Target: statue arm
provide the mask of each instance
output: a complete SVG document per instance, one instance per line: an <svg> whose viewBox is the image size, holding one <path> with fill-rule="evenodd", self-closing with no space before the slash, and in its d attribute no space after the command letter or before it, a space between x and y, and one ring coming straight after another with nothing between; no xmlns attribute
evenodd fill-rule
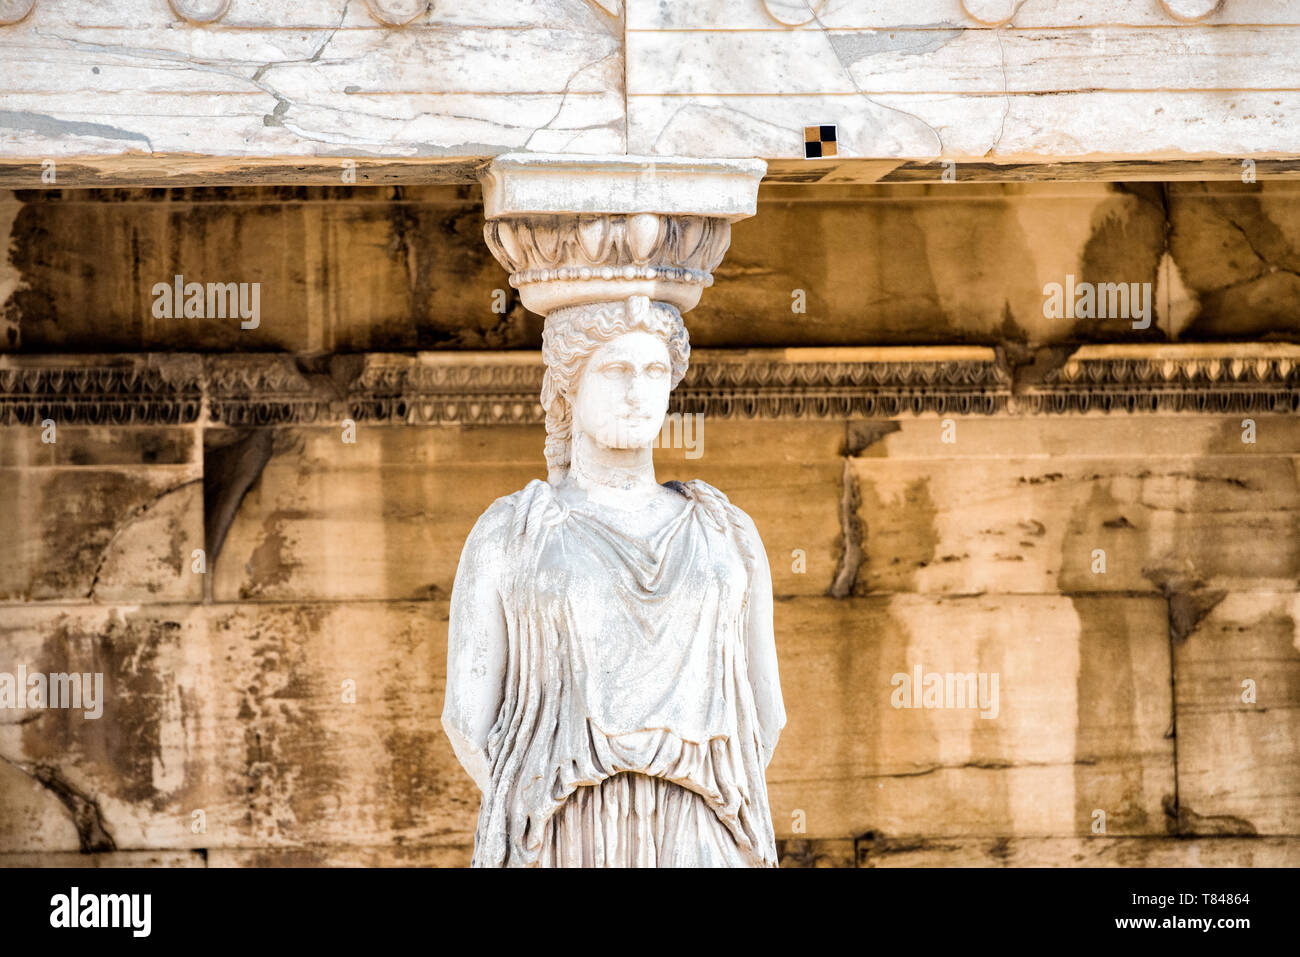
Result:
<svg viewBox="0 0 1300 957"><path fill-rule="evenodd" d="M744 516L743 522L754 559L748 608L747 632L748 636L748 671L756 705L764 763L769 763L787 719L779 679L773 620L773 599L770 568L765 550L756 528L749 516Z"/></svg>
<svg viewBox="0 0 1300 957"><path fill-rule="evenodd" d="M483 792L489 788L491 774L486 749L488 737L496 721L504 695L508 642L507 629L498 580L505 561L504 548L509 525L510 508L495 504L478 521L464 545L453 586L449 619L445 698L441 721L458 760Z"/></svg>

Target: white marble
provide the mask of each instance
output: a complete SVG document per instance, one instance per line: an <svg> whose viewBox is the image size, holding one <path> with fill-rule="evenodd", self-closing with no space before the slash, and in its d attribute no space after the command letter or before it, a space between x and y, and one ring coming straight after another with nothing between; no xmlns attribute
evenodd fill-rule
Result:
<svg viewBox="0 0 1300 957"><path fill-rule="evenodd" d="M190 22L199 24L214 23L222 19L230 7L230 0L169 0L169 4L176 15Z"/></svg>
<svg viewBox="0 0 1300 957"><path fill-rule="evenodd" d="M628 31L684 29L710 31L786 29L812 31L827 29L954 28L983 28L976 18L998 22L1008 8L1015 7L1009 25L1016 27L1102 28L1117 25L1167 27L1177 22L1158 0L933 0L768 0L766 6L759 0L693 0L689 3L668 3L646 0L628 6ZM1291 6L1281 0L1228 0L1216 6L1215 0L1167 0L1169 7L1196 11L1216 7L1202 25L1247 24L1290 24L1296 22ZM809 7L816 15L809 17Z"/></svg>
<svg viewBox="0 0 1300 957"><path fill-rule="evenodd" d="M517 149L621 152L625 149L622 38L608 12L578 0L489 0L461 11L443 3L401 27L385 26L363 3L323 0L291 5L242 0L221 11L215 0L176 0L176 8L150 0L123 0L110 4L73 0L41 3L19 23L0 27L0 158L188 154L240 157L299 156L476 157ZM382 9L406 9L410 4L383 0ZM21 9L11 2L0 16Z"/></svg>
<svg viewBox="0 0 1300 957"><path fill-rule="evenodd" d="M1197 156L1256 157L1300 154L1300 93L1264 91L1175 97L1163 92L1092 91L1049 95L959 97L953 94L791 95L711 95L643 96L632 100L628 130L629 148L648 153L716 150L719 155L733 155L742 147L769 159L802 159L804 125L830 123L838 125L838 158L890 157L978 162L1042 162L1046 160L1183 160Z"/></svg>
<svg viewBox="0 0 1300 957"><path fill-rule="evenodd" d="M444 726L458 759L483 792L473 862L477 866L775 866L778 859L764 773L785 723L773 629L771 574L755 523L719 491L700 481L658 483L651 450L665 420L670 392L685 375L691 349L683 317L724 252L731 221L752 214L763 163L556 157L504 157L484 173L488 241L530 307L546 314L543 342L547 477L495 501L479 519L464 546L451 596Z"/></svg>
<svg viewBox="0 0 1300 957"><path fill-rule="evenodd" d="M600 156L554 155L542 153L512 153L496 157L482 175L485 217L556 213L638 213L687 214L722 217L732 222L755 214L758 185L766 167L760 159L703 160L673 156L607 155Z"/></svg>
<svg viewBox="0 0 1300 957"><path fill-rule="evenodd" d="M809 22L782 28L761 3L708 0L700 4L638 6L630 10L627 40L628 149L635 152L726 156L750 154L775 159L802 157L802 127L825 123L839 126L838 158L950 159L961 162L1041 162L1043 158L1174 160L1193 154L1229 156L1293 155L1300 151L1300 126L1291 120L1300 103L1289 78L1300 29L1281 5L1248 0L1219 4L1195 22L1181 22L1157 4L1028 1L1013 6L996 0L863 3L829 0ZM1171 0L1171 5L1190 13L1205 6L1190 0Z"/></svg>
<svg viewBox="0 0 1300 957"><path fill-rule="evenodd" d="M625 156L577 157L570 155L509 154L495 159L481 176L486 220L485 238L528 308L544 315L559 307L646 296L686 312L698 302L730 242L730 224L755 213L758 184L767 166L759 160L708 160Z"/></svg>
<svg viewBox="0 0 1300 957"><path fill-rule="evenodd" d="M1160 0L1161 7L1174 19L1185 22L1194 22L1204 20L1224 5L1225 0Z"/></svg>
<svg viewBox="0 0 1300 957"><path fill-rule="evenodd" d="M366 6L377 21L389 26L404 26L429 12L430 0L366 0Z"/></svg>
<svg viewBox="0 0 1300 957"><path fill-rule="evenodd" d="M670 391L685 372L689 347L679 311L635 296L625 302L566 307L548 316L545 342L548 478L498 500L479 519L465 544L453 589L443 724L461 762L483 792L474 856L475 866L775 866L776 849L764 773L785 722L774 642L770 573L761 540L751 519L703 481L658 484L650 448L663 423ZM630 830L612 844L607 835L621 826Z"/></svg>
<svg viewBox="0 0 1300 957"><path fill-rule="evenodd" d="M989 25L1000 25L1011 20L1015 14L1017 5L1016 0L961 0L961 7L968 17L978 23Z"/></svg>
<svg viewBox="0 0 1300 957"><path fill-rule="evenodd" d="M31 13L34 8L36 0L0 0L0 26L8 25L19 22Z"/></svg>
<svg viewBox="0 0 1300 957"><path fill-rule="evenodd" d="M42 160L76 157L89 167L127 169L140 183L154 183L197 158L273 161L292 179L296 157L374 157L413 162L446 158L476 160L508 152L801 158L803 126L832 123L840 128L838 158L1033 164L1075 159L1173 164L1190 157L1300 156L1300 98L1290 77L1300 29L1290 6L1273 0L1170 0L1137 4L1121 0L712 0L678 4L581 0L486 0L473 4L436 4L421 0L310 0L288 5L269 0L0 1L0 162L36 169Z"/></svg>

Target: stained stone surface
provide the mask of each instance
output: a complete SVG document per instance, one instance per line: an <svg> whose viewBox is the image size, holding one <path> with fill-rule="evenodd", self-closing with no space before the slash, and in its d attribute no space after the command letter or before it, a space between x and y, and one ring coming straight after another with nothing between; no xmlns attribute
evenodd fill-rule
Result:
<svg viewBox="0 0 1300 957"><path fill-rule="evenodd" d="M258 850L323 845L462 844L471 837L478 794L460 772L436 721L445 655L446 604L369 602L360 604L87 606L60 605L5 608L0 639L0 671L13 673L20 662L33 671L103 671L107 690L103 718L89 721L76 711L34 711L0 726L5 786L0 791L0 845L7 852L213 848ZM194 811L204 811L205 830L194 831ZM69 801L84 810L73 825Z"/></svg>
<svg viewBox="0 0 1300 957"><path fill-rule="evenodd" d="M0 496L9 512L7 526L25 531L0 553L0 597L6 600L195 601L203 596L202 577L191 572L193 550L203 548L202 459L195 460L196 430L179 427L124 429L64 426L54 444L43 444L38 424L23 430L6 430L0 454Z"/></svg>
<svg viewBox="0 0 1300 957"><path fill-rule="evenodd" d="M1295 832L1298 818L1294 784L1300 776L1300 731L1292 717L1300 690L1300 639L1295 625L1300 609L1295 592L1266 592L1216 592L1194 610L1204 614L1174 648L1179 748L1179 827L1187 833L1202 835L1246 835Z"/></svg>
<svg viewBox="0 0 1300 957"><path fill-rule="evenodd" d="M1296 863L1296 667L1295 476L1300 434L1293 417L1259 417L1257 445L1242 445L1239 417L1022 417L957 418L955 444L941 442L939 421L705 421L696 450L658 449L661 478L700 478L725 489L762 529L776 590L776 629L789 722L768 775L783 865ZM0 669L102 670L110 691L100 722L65 713L4 715L0 736L0 855L5 863L98 847L113 863L188 862L184 849L206 849L208 865L468 863L478 797L436 725L445 655L446 599L461 543L476 514L498 495L542 474L540 426L362 428L351 446L330 426L285 428L209 566L206 594L151 589L158 535L117 534L118 594L86 596L87 556L133 506L132 488L161 488L150 471L196 470L190 430L69 430L56 446L41 445L32 426L0 429L4 473L41 488L60 470L83 477L79 501L103 501L63 537L46 536L48 507L16 509L5 527L19 555L42 549L0 605ZM999 673L999 717L984 720L977 709L894 708L892 676L923 670ZM202 534L202 494L176 513ZM1092 548L1107 550L1106 573L1090 571ZM1244 678L1259 686L1255 704L1240 702ZM1096 810L1106 812L1106 835L1092 833ZM193 811L206 811L206 831L192 831Z"/></svg>
<svg viewBox="0 0 1300 957"><path fill-rule="evenodd" d="M695 394L710 410L691 440L655 452L660 480L699 478L721 489L756 521L771 564L787 726L768 776L782 866L1300 865L1298 741L1300 422L1292 410L1231 406L1234 389L1295 397L1297 190L1291 185L967 186L960 184L763 190L756 218L739 224L714 286L687 319L699 357ZM492 500L544 475L543 428L522 399L540 330L481 241L482 215L474 189L406 188L8 194L0 202L4 344L0 414L9 415L32 367L67 377L0 421L0 669L103 672L106 715L0 711L0 865L466 865L479 801L439 728L449 588L467 531ZM1088 413L848 414L826 396L865 376L918 390L935 368L974 374L999 397L1026 400L1036 384L1089 396ZM1043 317L1042 285L1065 278L1154 282L1152 328ZM149 289L177 272L204 282L263 282L259 330L220 320L153 320ZM998 717L970 708L894 708L894 675L922 671L999 674ZM1104 399L1142 376L1142 386L1208 402L1200 414L1100 412ZM891 348L948 344L938 364L871 351L708 356L708 347L874 345ZM89 418L59 423L56 443L42 443L38 404L54 396ZM479 387L454 425L438 392L450 381ZM816 386L798 378L814 365L836 370ZM953 384L932 378L924 394L953 397ZM748 362L757 370L731 379L719 369ZM793 289L807 292L807 312L791 313Z"/></svg>
<svg viewBox="0 0 1300 957"><path fill-rule="evenodd" d="M1300 265L1300 186L1285 181L1254 184L933 184L861 186L763 186L756 216L733 226L731 246L689 324L695 347L999 343L1015 349L1070 342L1216 341L1294 338ZM477 187L253 187L166 191L94 190L0 193L0 237L8 236L9 257L0 263L0 349L8 351L251 351L330 352L539 348L542 320L526 310L482 241L483 215ZM154 318L152 286L180 274L187 283L260 283L260 323L250 330L233 318ZM1076 283L1150 283L1151 324L1126 316L1107 319L1045 314L1045 285Z"/></svg>
<svg viewBox="0 0 1300 957"><path fill-rule="evenodd" d="M296 429L284 437L284 452L272 456L235 516L213 574L213 596L217 601L321 599L448 598L464 539L486 504L545 474L535 428L506 426L458 429L362 429L356 446L343 444L338 428ZM476 488L484 497L483 503L455 494L459 488Z"/></svg>
<svg viewBox="0 0 1300 957"><path fill-rule="evenodd" d="M528 318L481 240L482 207L469 189L375 190L322 189L69 192L45 202L0 203L0 227L9 222L10 255L0 270L6 348L24 347L36 351L84 351L81 345L96 341L99 349L354 351L446 346L494 348L522 344L532 326L540 338L540 321ZM178 274L188 283L259 283L260 312L258 328L244 329L235 318L154 318L154 284L173 283ZM502 312L493 312L493 289L502 289Z"/></svg>
<svg viewBox="0 0 1300 957"><path fill-rule="evenodd" d="M1169 648L1163 602L1155 598L986 595L966 598L904 595L869 599L802 599L777 604L776 622L783 679L799 701L823 695L837 702L835 709L792 710L781 748L768 771L774 819L788 824L803 810L809 838L831 837L875 831L894 837L1088 836L1093 809L1106 810L1109 834L1144 835L1165 833L1162 799L1175 787L1172 743L1164 737L1170 713L1169 686L1153 679L1169 672ZM919 666L926 672L991 672L1000 674L997 716L985 720L977 709L933 710L892 707L893 676Z"/></svg>

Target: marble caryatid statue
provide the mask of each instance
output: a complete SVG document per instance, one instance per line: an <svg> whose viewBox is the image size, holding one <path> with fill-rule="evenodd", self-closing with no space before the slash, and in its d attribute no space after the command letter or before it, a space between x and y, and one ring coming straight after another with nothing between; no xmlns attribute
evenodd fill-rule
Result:
<svg viewBox="0 0 1300 957"><path fill-rule="evenodd" d="M753 521L716 489L699 480L658 483L651 454L673 390L686 371L690 349L681 313L672 303L632 294L627 298L555 307L546 316L543 342L547 477L495 501L479 518L464 546L452 593L444 724L459 760L483 791L473 857L474 866L774 866L777 854L764 774L785 721L775 652L770 571Z"/></svg>

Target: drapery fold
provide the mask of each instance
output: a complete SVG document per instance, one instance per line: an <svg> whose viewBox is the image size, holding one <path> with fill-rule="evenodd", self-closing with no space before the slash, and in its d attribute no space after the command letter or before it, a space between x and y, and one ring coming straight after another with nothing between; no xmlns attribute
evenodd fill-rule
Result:
<svg viewBox="0 0 1300 957"><path fill-rule="evenodd" d="M734 843L727 856L702 850L695 861L774 866L776 858L754 695L747 676L746 612L754 558L738 512L721 493L701 481L669 484L687 499L684 509L646 541L625 535L599 511L566 505L547 482L537 481L495 504L510 508L509 570L500 587L508 643L503 702L485 749L492 776L481 805L473 862L475 866L535 866L554 862L556 852L569 864L582 847L601 842L590 831L594 805L631 815L656 807L651 824L638 818L627 827L699 830L698 806L714 815L706 835L659 835L668 845L716 838L719 823ZM681 844L673 859L691 860ZM608 843L600 843L599 860L607 860ZM650 792L637 777L655 778Z"/></svg>
<svg viewBox="0 0 1300 957"><path fill-rule="evenodd" d="M578 788L547 821L538 864L544 867L728 867L753 865L702 796L659 777L622 772L596 785Z"/></svg>

